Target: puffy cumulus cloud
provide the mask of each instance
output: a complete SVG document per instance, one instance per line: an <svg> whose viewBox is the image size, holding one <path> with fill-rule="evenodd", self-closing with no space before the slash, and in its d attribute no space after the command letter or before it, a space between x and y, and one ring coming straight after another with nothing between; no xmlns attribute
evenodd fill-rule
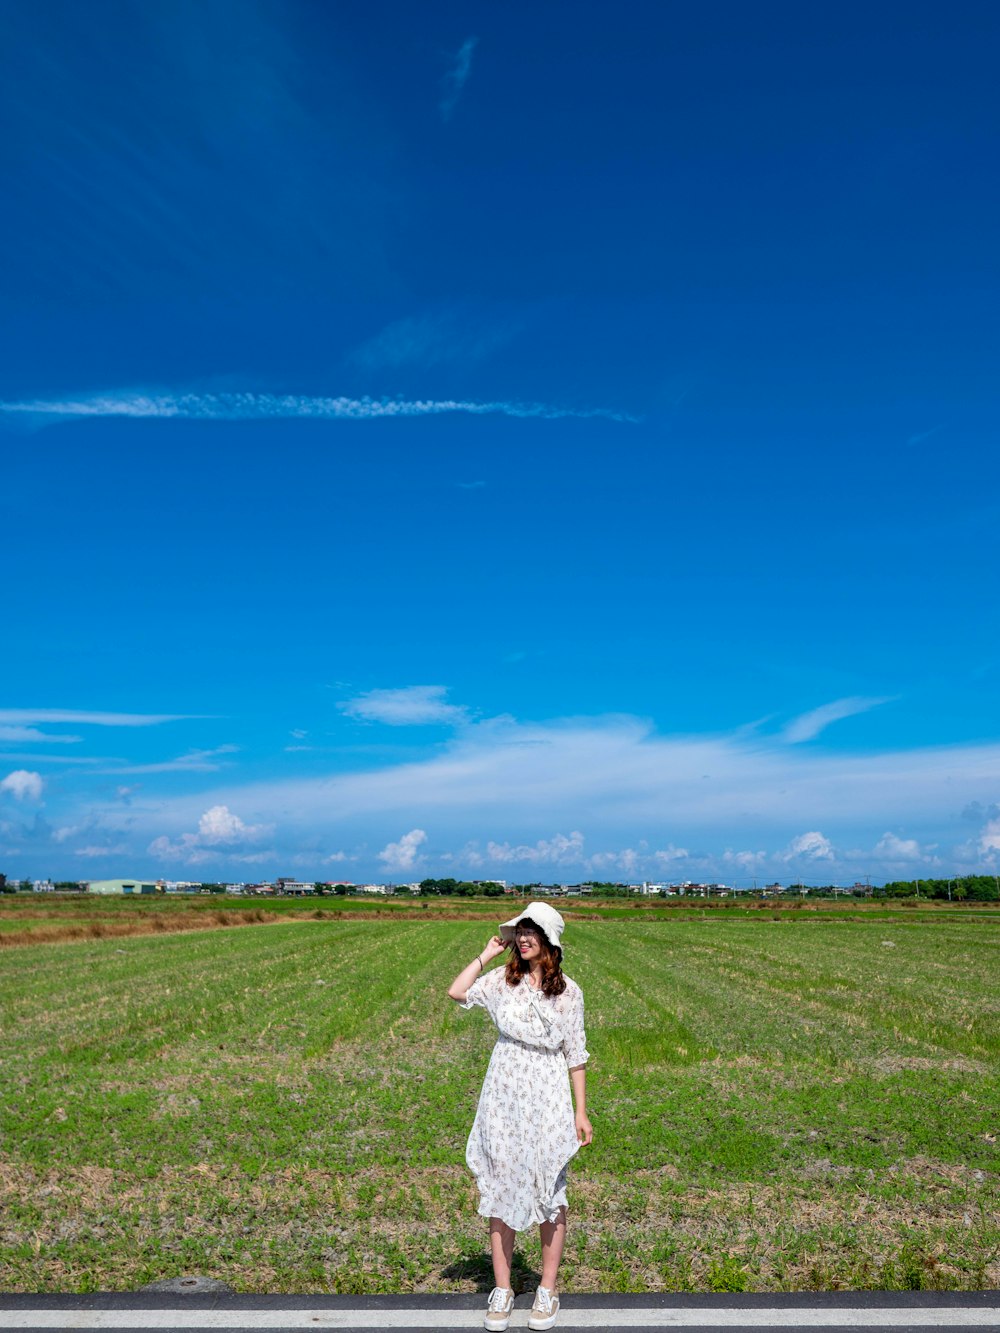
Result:
<svg viewBox="0 0 1000 1333"><path fill-rule="evenodd" d="M269 827L261 825L253 826L248 825L225 805L217 805L204 812L200 818L197 837L203 842L211 844L236 842L255 838L269 831Z"/></svg>
<svg viewBox="0 0 1000 1333"><path fill-rule="evenodd" d="M795 837L783 852L777 854L776 859L785 862L801 859L816 861L835 861L835 853L832 843L818 831L810 831Z"/></svg>
<svg viewBox="0 0 1000 1333"><path fill-rule="evenodd" d="M873 850L874 857L880 860L891 862L907 862L925 859L925 853L919 842L915 839L902 839L887 831L876 844Z"/></svg>
<svg viewBox="0 0 1000 1333"><path fill-rule="evenodd" d="M406 871L412 869L416 864L420 847L427 841L427 835L424 830L418 828L410 831L394 843L390 842L377 856L388 871Z"/></svg>
<svg viewBox="0 0 1000 1333"><path fill-rule="evenodd" d="M671 843L666 848L654 851L653 858L661 865L667 865L679 861L688 859L690 856L688 849L683 847L676 847Z"/></svg>
<svg viewBox="0 0 1000 1333"><path fill-rule="evenodd" d="M989 820L1000 819L1000 805L993 803L986 807L978 800L974 800L966 805L961 812L961 819L974 823L981 823Z"/></svg>
<svg viewBox="0 0 1000 1333"><path fill-rule="evenodd" d="M226 805L220 804L207 809L199 818L197 832L183 834L174 841L164 834L153 840L148 847L149 854L164 860L181 860L192 865L221 859L223 852L231 859L247 863L271 858L272 853L261 853L238 855L233 854L242 844L257 841L273 831L273 825L266 824L248 825Z"/></svg>
<svg viewBox="0 0 1000 1333"><path fill-rule="evenodd" d="M768 859L768 853L762 850L757 852L746 850L734 851L730 849L726 849L722 857L723 863L728 867L749 871L760 869Z"/></svg>
<svg viewBox="0 0 1000 1333"><path fill-rule="evenodd" d="M639 850L629 847L616 851L598 852L581 861L592 873L603 875L618 872L631 876L635 871L639 864L641 854Z"/></svg>
<svg viewBox="0 0 1000 1333"><path fill-rule="evenodd" d="M978 850L980 855L991 860L995 858L1000 851L1000 816L987 821L981 830L978 840Z"/></svg>
<svg viewBox="0 0 1000 1333"><path fill-rule="evenodd" d="M43 792L44 783L41 775L37 772L20 769L13 771L0 781L0 792L8 794L17 800L40 800Z"/></svg>
<svg viewBox="0 0 1000 1333"><path fill-rule="evenodd" d="M467 709L447 702L447 687L438 685L419 685L393 689L375 689L337 704L341 711L352 718L397 726L440 724L455 725L467 719Z"/></svg>
<svg viewBox="0 0 1000 1333"><path fill-rule="evenodd" d="M573 831L568 836L558 833L548 840L539 840L534 845L488 842L486 850L486 860L500 864L519 863L560 865L581 863L583 859L584 837L579 831Z"/></svg>

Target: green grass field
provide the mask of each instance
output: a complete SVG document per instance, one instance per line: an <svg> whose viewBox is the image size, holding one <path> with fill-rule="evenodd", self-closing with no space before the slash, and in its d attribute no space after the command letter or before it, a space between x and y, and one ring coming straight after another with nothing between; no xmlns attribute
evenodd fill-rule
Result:
<svg viewBox="0 0 1000 1333"><path fill-rule="evenodd" d="M0 952L3 1088L0 1151L0 1289L17 1290L125 1289L178 1273L203 1272L247 1291L462 1291L489 1284L485 1234L463 1149L493 1037L484 1013L459 1011L443 994L453 975L481 946L504 905L484 904L482 920L449 920L443 903L420 915L311 919L316 902L249 927L33 943ZM603 920L567 906L567 970L586 990L594 1145L576 1159L563 1285L570 1290L743 1290L1000 1286L997 1147L1000 914L873 912L630 913L624 906ZM536 1238L524 1236L518 1251L518 1282L530 1284L540 1263ZM121 920L163 904L121 903L100 910ZM0 915L10 930L23 903Z"/></svg>

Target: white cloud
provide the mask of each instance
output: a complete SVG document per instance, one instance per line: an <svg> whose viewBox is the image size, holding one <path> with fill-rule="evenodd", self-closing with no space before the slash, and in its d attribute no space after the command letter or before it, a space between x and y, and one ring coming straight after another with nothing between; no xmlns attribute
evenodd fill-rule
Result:
<svg viewBox="0 0 1000 1333"><path fill-rule="evenodd" d="M0 709L0 724L81 724L114 727L142 727L183 720L195 720L195 715L152 715L53 709ZM0 404L0 411L5 410Z"/></svg>
<svg viewBox="0 0 1000 1333"><path fill-rule="evenodd" d="M498 864L520 863L560 865L578 863L583 860L584 835L578 831L573 831L568 836L558 833L548 840L539 840L534 845L487 842L486 859Z"/></svg>
<svg viewBox="0 0 1000 1333"><path fill-rule="evenodd" d="M43 423L76 419L115 417L161 419L189 419L230 421L264 419L375 420L457 414L551 420L567 418L601 418L621 422L635 422L639 418L627 413L597 408L578 409L518 401L416 400L278 395L254 393L179 393L169 392L148 394L127 392L99 395L86 399L36 400L21 402L0 402L0 415Z"/></svg>
<svg viewBox="0 0 1000 1333"><path fill-rule="evenodd" d="M127 765L96 770L103 775L132 775L177 772L205 772L218 770L221 766L216 760L220 756L224 756L238 752L239 747L233 744L226 744L207 750L193 750L174 759L156 763Z"/></svg>
<svg viewBox="0 0 1000 1333"><path fill-rule="evenodd" d="M472 56L479 39L474 35L464 41L455 56L453 64L443 79L444 90L439 106L442 117L445 121L449 120L454 110L471 73Z"/></svg>
<svg viewBox="0 0 1000 1333"><path fill-rule="evenodd" d="M755 852L748 850L734 851L730 849L726 849L722 856L722 860L725 865L747 871L757 870L765 864L768 858L767 852L762 850Z"/></svg>
<svg viewBox="0 0 1000 1333"><path fill-rule="evenodd" d="M978 841L978 850L983 857L992 859L1000 850L1000 817L988 820L981 830Z"/></svg>
<svg viewBox="0 0 1000 1333"><path fill-rule="evenodd" d="M347 715L360 720L373 721L396 726L438 724L456 725L467 718L467 709L446 703L447 686L423 685L392 689L375 689L338 704L338 708Z"/></svg>
<svg viewBox="0 0 1000 1333"><path fill-rule="evenodd" d="M151 855L167 860L181 860L193 865L220 858L220 846L234 860L259 860L268 857L271 853L258 853L251 856L234 854L234 848L244 843L256 841L272 832L274 825L266 824L248 825L225 805L221 804L210 808L199 817L197 833L183 833L173 842L166 834L156 838L149 844L148 851Z"/></svg>
<svg viewBox="0 0 1000 1333"><path fill-rule="evenodd" d="M810 831L802 834L794 838L785 850L777 855L776 860L787 862L802 858L816 861L820 860L832 861L836 858L831 842L818 831Z"/></svg>
<svg viewBox="0 0 1000 1333"><path fill-rule="evenodd" d="M446 363L479 361L508 342L519 332L519 326L513 323L486 326L471 324L454 311L444 311L422 316L405 318L391 323L356 349L349 360L369 370L417 365L427 367Z"/></svg>
<svg viewBox="0 0 1000 1333"><path fill-rule="evenodd" d="M689 858L690 854L687 848L679 847L669 844L667 848L654 851L653 856L655 860L664 865L677 861Z"/></svg>
<svg viewBox="0 0 1000 1333"><path fill-rule="evenodd" d="M924 858L924 852L919 842L914 839L901 839L890 832L886 832L874 847L873 854L876 859L892 862L916 861Z"/></svg>
<svg viewBox="0 0 1000 1333"><path fill-rule="evenodd" d="M892 700L887 697L868 697L854 696L840 699L824 705L800 715L787 724L782 734L785 741L791 744L798 744L814 738L834 722L862 713Z"/></svg>
<svg viewBox="0 0 1000 1333"><path fill-rule="evenodd" d="M258 836L267 830L262 826L249 826L238 816L233 813L224 804L210 808L199 818L198 836L202 842L213 843L241 841Z"/></svg>
<svg viewBox="0 0 1000 1333"><path fill-rule="evenodd" d="M388 871L406 871L413 868L418 858L419 847L427 841L427 835L422 829L416 828L407 833L397 842L389 844L377 855Z"/></svg>
<svg viewBox="0 0 1000 1333"><path fill-rule="evenodd" d="M878 873L873 848L887 829L905 829L926 849L945 846L951 828L969 838L959 812L976 813L975 836L962 846L947 844L952 863L973 868L987 857L1000 858L1000 827L986 829L1000 764L1000 744L942 746L919 749L836 753L824 747L788 746L779 738L756 734L665 736L634 716L519 722L510 718L466 719L447 742L418 758L250 784L217 780L196 794L179 792L153 802L148 792L128 810L109 794L106 805L88 800L86 816L101 818L101 836L76 839L80 843L124 836L146 842L164 834L172 847L179 829L196 829L202 812L219 804L257 821L280 817L282 841L276 850L288 857L307 847L371 847L357 853L358 876L370 875L383 866L376 853L402 829L434 829L435 857L423 853L430 872L448 852L460 873L464 848L472 844L488 864L487 838L506 860L490 867L502 875L501 865L557 864L552 854L567 856L567 848L549 850L552 829L577 831L584 844L572 850L575 866L586 867L588 848L600 854L648 845L668 851L667 831L677 849L698 847L691 860L700 877L718 878L723 872L780 876L791 855L800 857L796 875L814 864L841 881ZM78 825L86 817L71 805L58 811L60 825ZM659 879L662 862L649 850L642 877ZM822 843L802 844L802 830L821 830Z"/></svg>
<svg viewBox="0 0 1000 1333"><path fill-rule="evenodd" d="M13 771L0 781L0 792L6 792L18 800L39 800L42 795L44 783L41 775L36 772L21 769Z"/></svg>
<svg viewBox="0 0 1000 1333"><path fill-rule="evenodd" d="M124 844L119 844L103 846L99 845L89 845L74 849L74 855L81 858L92 859L129 855L129 848Z"/></svg>
<svg viewBox="0 0 1000 1333"><path fill-rule="evenodd" d="M0 725L0 742L9 743L75 743L81 740L80 736L72 735L44 733L33 727L6 725Z"/></svg>

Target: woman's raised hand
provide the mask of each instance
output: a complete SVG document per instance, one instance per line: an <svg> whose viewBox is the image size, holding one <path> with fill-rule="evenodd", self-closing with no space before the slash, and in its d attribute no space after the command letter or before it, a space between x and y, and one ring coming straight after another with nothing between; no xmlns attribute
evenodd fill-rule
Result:
<svg viewBox="0 0 1000 1333"><path fill-rule="evenodd" d="M499 935L494 935L483 949L480 956L483 961L484 966L502 953L509 947Z"/></svg>

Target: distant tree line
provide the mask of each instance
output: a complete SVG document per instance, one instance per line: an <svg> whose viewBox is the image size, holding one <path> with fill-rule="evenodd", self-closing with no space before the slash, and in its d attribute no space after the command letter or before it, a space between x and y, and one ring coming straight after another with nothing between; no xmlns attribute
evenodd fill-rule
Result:
<svg viewBox="0 0 1000 1333"><path fill-rule="evenodd" d="M504 895L505 890L500 884L493 882L480 882L460 881L453 878L428 878L420 882L420 895L462 896L467 897L479 896L499 897Z"/></svg>
<svg viewBox="0 0 1000 1333"><path fill-rule="evenodd" d="M874 895L879 897L900 898L923 897L956 901L1000 902L1000 886L995 875L971 875L963 877L894 881L874 890Z"/></svg>

